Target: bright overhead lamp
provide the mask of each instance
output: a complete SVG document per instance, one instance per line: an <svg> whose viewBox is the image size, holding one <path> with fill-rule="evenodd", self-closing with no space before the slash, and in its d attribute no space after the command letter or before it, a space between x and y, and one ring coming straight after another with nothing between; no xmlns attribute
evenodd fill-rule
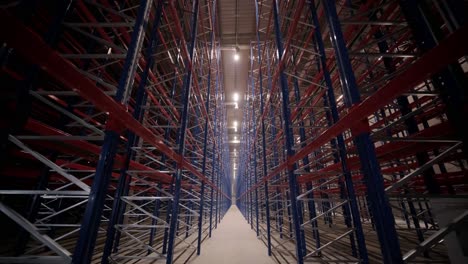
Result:
<svg viewBox="0 0 468 264"><path fill-rule="evenodd" d="M237 61L238 61L240 57L239 54L239 47L236 47L235 49L234 60Z"/></svg>
<svg viewBox="0 0 468 264"><path fill-rule="evenodd" d="M233 95L233 99L236 103L239 99L239 94L238 93L234 93Z"/></svg>
<svg viewBox="0 0 468 264"><path fill-rule="evenodd" d="M238 124L237 121L233 121L233 124L236 128Z"/></svg>

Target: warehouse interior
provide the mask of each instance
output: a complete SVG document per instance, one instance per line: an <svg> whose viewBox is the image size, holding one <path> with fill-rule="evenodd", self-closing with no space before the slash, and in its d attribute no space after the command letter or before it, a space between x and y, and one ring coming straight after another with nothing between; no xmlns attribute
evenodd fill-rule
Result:
<svg viewBox="0 0 468 264"><path fill-rule="evenodd" d="M388 263L468 263L468 117L468 0L64 0L41 1L11 0L0 3L0 102L0 221L0 263Z"/></svg>

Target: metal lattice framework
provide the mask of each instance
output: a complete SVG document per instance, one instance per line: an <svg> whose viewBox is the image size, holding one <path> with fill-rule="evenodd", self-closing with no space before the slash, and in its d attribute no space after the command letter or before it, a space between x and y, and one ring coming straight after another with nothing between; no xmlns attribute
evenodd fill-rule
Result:
<svg viewBox="0 0 468 264"><path fill-rule="evenodd" d="M308 261L324 263L394 263L430 261L444 263L448 261L447 251L441 239L466 219L466 207L447 224L443 224L433 207L441 197L460 198L467 192L466 129L461 126L466 117L466 28L461 10L456 10L457 0L448 4L442 1L298 1L255 1L257 39L251 43L250 81L244 108L243 143L240 154L241 160L237 178L237 204L252 227L268 248L268 252L280 263L302 263Z"/></svg>
<svg viewBox="0 0 468 264"><path fill-rule="evenodd" d="M45 1L34 5L27 1L2 7L0 12L2 45L1 52L2 80L8 87L2 91L4 112L10 112L11 116L2 117L2 183L0 211L11 220L5 227L20 231L19 239L11 239L11 247L1 251L0 262L87 263L91 261L106 263L123 263L142 260L168 263L185 262L201 249L201 244L211 233L230 205L230 169L226 143L225 112L219 41L216 35L216 1L81 1Z"/></svg>

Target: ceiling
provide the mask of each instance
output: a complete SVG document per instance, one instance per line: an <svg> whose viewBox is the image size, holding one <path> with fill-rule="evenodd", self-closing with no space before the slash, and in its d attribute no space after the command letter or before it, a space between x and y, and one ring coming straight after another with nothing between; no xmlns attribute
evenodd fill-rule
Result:
<svg viewBox="0 0 468 264"><path fill-rule="evenodd" d="M255 9L254 0L218 0L217 9L218 7L218 36L220 36L222 57L223 63L222 62L227 108L227 122L229 139L231 163L236 166L238 156L234 153L239 151L240 126L242 121L243 98L248 84L248 75L250 59L250 41L255 40ZM239 95L238 106L237 110L235 107L234 95L236 92ZM236 52L236 46L239 50L239 60L234 60L234 56ZM238 125L237 132L234 126L235 120Z"/></svg>

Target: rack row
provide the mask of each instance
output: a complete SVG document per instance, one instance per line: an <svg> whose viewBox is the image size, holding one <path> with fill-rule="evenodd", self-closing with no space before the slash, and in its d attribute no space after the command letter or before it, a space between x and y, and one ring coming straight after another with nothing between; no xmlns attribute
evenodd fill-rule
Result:
<svg viewBox="0 0 468 264"><path fill-rule="evenodd" d="M200 251L202 242L209 237L230 205L230 177L225 111L220 49L216 34L216 1L164 1L160 0L128 1L21 1L0 7L2 46L0 50L2 93L0 186L1 244L0 263L134 263L140 261L147 263L164 263L185 262Z"/></svg>
<svg viewBox="0 0 468 264"><path fill-rule="evenodd" d="M467 112L467 32L464 1L264 1L256 0L256 40L250 44L250 77L245 99L240 158L236 187L237 205L266 247L266 251L280 263L399 263L418 262L447 263L456 251L462 252L462 241L451 232L460 230L468 215L466 198L468 179L466 116Z"/></svg>

